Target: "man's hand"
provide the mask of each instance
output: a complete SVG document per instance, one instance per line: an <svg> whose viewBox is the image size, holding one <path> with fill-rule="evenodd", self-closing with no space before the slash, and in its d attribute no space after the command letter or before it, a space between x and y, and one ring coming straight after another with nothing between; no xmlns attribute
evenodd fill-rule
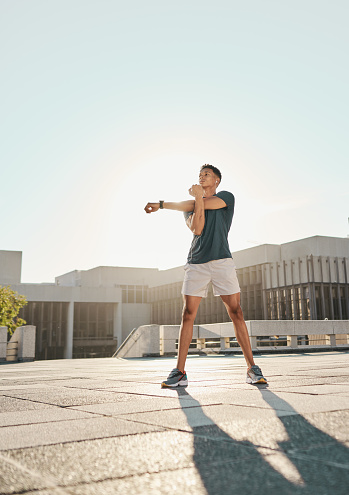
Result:
<svg viewBox="0 0 349 495"><path fill-rule="evenodd" d="M202 186L198 184L193 184L189 190L189 194L197 199L200 198L202 198L204 195L204 190Z"/></svg>
<svg viewBox="0 0 349 495"><path fill-rule="evenodd" d="M147 204L144 209L146 213L150 213L155 212L160 208L160 203L147 203Z"/></svg>

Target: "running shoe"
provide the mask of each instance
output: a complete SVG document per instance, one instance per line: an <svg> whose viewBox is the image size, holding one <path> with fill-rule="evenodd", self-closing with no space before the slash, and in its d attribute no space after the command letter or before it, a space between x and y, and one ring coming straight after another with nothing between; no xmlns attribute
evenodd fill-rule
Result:
<svg viewBox="0 0 349 495"><path fill-rule="evenodd" d="M179 369L175 368L174 368L169 375L167 380L162 382L161 385L162 388L168 387L171 388L179 386L186 386L188 385L188 381L187 377L186 372L182 373Z"/></svg>
<svg viewBox="0 0 349 495"><path fill-rule="evenodd" d="M254 365L248 369L247 372L246 382L250 384L268 383L266 379L263 375L261 370L259 366L255 365Z"/></svg>

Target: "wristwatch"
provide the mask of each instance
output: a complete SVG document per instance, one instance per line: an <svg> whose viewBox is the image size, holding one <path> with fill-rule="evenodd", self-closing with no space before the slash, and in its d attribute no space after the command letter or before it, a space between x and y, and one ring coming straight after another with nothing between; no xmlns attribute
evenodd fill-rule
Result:
<svg viewBox="0 0 349 495"><path fill-rule="evenodd" d="M160 205L160 209L163 209L164 207L164 200L161 200L159 201Z"/></svg>

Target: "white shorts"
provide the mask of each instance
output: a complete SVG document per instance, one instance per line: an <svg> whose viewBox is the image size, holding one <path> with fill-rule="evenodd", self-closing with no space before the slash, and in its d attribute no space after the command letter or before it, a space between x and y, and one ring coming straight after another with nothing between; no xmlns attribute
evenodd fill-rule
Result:
<svg viewBox="0 0 349 495"><path fill-rule="evenodd" d="M214 296L235 294L240 292L240 287L237 277L235 264L232 258L225 258L223 259L215 260L201 264L191 264L187 263L184 268L185 273L182 290L182 295L187 295L201 297L207 297L208 287L209 283L212 282Z"/></svg>

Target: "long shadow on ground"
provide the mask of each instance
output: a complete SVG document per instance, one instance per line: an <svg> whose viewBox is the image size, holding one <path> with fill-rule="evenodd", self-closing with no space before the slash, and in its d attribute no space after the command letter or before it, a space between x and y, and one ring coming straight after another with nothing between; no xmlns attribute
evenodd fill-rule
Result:
<svg viewBox="0 0 349 495"><path fill-rule="evenodd" d="M274 409L285 431L283 437L288 439L281 442L275 442L275 448L265 448L250 441L238 441L229 435L205 414L200 404L183 388L178 389L179 401L193 431L194 453L193 458L196 468L209 495L232 494L247 495L251 494L266 495L349 495L349 450L329 435L316 428L294 410L289 404L263 386L260 391L264 400ZM188 397L196 404L191 408L184 407ZM259 428L263 428L263 421L258 421ZM273 430L271 429L269 437L273 441ZM251 424L251 429L256 431L256 425ZM205 426L194 426L199 423L205 423ZM193 407L195 410L195 424L193 418ZM285 413L290 415L280 415L280 409ZM244 428L250 427L245 424Z"/></svg>

